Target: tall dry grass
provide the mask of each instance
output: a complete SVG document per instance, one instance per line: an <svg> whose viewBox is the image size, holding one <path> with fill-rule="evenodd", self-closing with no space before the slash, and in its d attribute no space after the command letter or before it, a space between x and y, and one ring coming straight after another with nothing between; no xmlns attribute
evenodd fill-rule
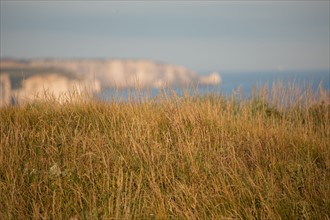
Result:
<svg viewBox="0 0 330 220"><path fill-rule="evenodd" d="M264 87L255 92L251 99L240 99L238 93L228 97L212 95L202 97L186 95L180 98L174 94L163 94L153 99L131 99L126 102L113 101L109 103L83 99L78 102L59 103L53 100L0 109L0 219L170 219L330 219L330 141L330 115L329 92L320 88L316 94L309 90L303 91L296 87L288 87L278 84L271 89Z"/></svg>

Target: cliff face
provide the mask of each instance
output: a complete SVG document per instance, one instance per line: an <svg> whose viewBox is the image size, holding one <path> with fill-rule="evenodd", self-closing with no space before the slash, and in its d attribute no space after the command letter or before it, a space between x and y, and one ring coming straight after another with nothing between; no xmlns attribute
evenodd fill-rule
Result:
<svg viewBox="0 0 330 220"><path fill-rule="evenodd" d="M0 107L7 106L11 103L11 86L9 76L6 72L6 74L1 74L0 77Z"/></svg>
<svg viewBox="0 0 330 220"><path fill-rule="evenodd" d="M14 94L21 96L24 94L27 97L32 99L36 93L40 93L46 91L58 95L63 92L72 90L73 84L82 84L86 87L92 88L92 92L99 92L102 88L113 87L142 87L157 88L169 85L186 85L194 82L201 84L218 84L221 80L218 73L214 73L208 76L201 77L195 72L181 66L158 63L147 60L113 60L30 60L26 61L4 60L0 61L0 69L2 72L7 71L10 76L17 75L24 71L25 76L24 85L22 82L20 87ZM55 77L55 75L60 75L60 77Z"/></svg>
<svg viewBox="0 0 330 220"><path fill-rule="evenodd" d="M76 95L84 95L84 93L94 93L100 91L100 86L97 82L92 85L87 85L83 81L79 80L69 79L67 77L53 73L43 75L38 75L32 76L25 80L21 88L16 90L12 90L11 93L12 97L19 103L24 103L39 99L41 100L54 97L58 101L63 103L68 100L71 101L75 101Z"/></svg>

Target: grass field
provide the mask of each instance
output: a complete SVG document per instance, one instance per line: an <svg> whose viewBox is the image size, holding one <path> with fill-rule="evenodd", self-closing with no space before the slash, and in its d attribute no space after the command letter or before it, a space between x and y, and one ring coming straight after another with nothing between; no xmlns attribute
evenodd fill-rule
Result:
<svg viewBox="0 0 330 220"><path fill-rule="evenodd" d="M60 104L52 100L0 109L0 219L207 219L330 219L330 113L329 92L321 88L315 94L309 88L304 92L297 87L284 87L279 84L272 89L262 88L254 92L254 97L242 100L237 93L227 97L212 95L201 97L187 94L181 98L171 94L163 94L157 97L143 100L132 99L123 102L117 101L106 103L90 99Z"/></svg>

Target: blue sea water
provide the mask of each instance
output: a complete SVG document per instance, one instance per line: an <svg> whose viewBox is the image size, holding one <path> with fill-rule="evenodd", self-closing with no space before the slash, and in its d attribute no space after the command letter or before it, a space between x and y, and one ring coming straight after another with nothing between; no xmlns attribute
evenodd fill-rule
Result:
<svg viewBox="0 0 330 220"><path fill-rule="evenodd" d="M280 82L285 86L290 85L298 86L304 91L309 85L315 93L321 84L324 89L329 90L330 85L330 70L316 70L312 71L286 71L280 72L276 71L270 72L253 72L249 71L233 72L224 72L220 73L222 81L218 86L197 86L197 94L202 95L214 93L226 96L231 96L233 92L238 91L245 97L250 97L251 93L254 88L258 89L262 86L267 86L270 90L273 84ZM159 89L144 89L137 91L133 89L125 89L117 90L114 88L107 88L99 96L100 99L107 101L120 98L122 100L128 100L128 97L136 97L145 96L154 97L158 95L160 91ZM179 96L182 96L187 91L187 87L176 87L171 89ZM196 94L196 87L194 88L188 88L191 94ZM170 93L168 89L164 90ZM204 73L208 73L208 71L204 71Z"/></svg>
<svg viewBox="0 0 330 220"><path fill-rule="evenodd" d="M323 88L329 90L330 74L329 70L316 70L314 71L293 71L279 72L275 71L271 72L226 72L221 74L222 82L219 87L220 91L227 95L231 95L233 90L237 90L239 88L245 95L249 96L253 87L258 87L267 85L271 89L273 83L281 82L285 85L289 84L299 86L303 89L308 87L310 85L315 93L322 82Z"/></svg>

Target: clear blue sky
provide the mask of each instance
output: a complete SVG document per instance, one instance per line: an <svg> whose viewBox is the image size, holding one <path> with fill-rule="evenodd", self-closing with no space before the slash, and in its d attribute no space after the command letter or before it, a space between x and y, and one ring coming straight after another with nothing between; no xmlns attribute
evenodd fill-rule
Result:
<svg viewBox="0 0 330 220"><path fill-rule="evenodd" d="M206 2L190 1L176 2L172 1L140 2L128 1L123 2L107 1L5 1L1 0L1 57L24 58L145 58L163 62L183 65L195 70L252 70L329 69L329 1L235 1L231 2L217 1Z"/></svg>

